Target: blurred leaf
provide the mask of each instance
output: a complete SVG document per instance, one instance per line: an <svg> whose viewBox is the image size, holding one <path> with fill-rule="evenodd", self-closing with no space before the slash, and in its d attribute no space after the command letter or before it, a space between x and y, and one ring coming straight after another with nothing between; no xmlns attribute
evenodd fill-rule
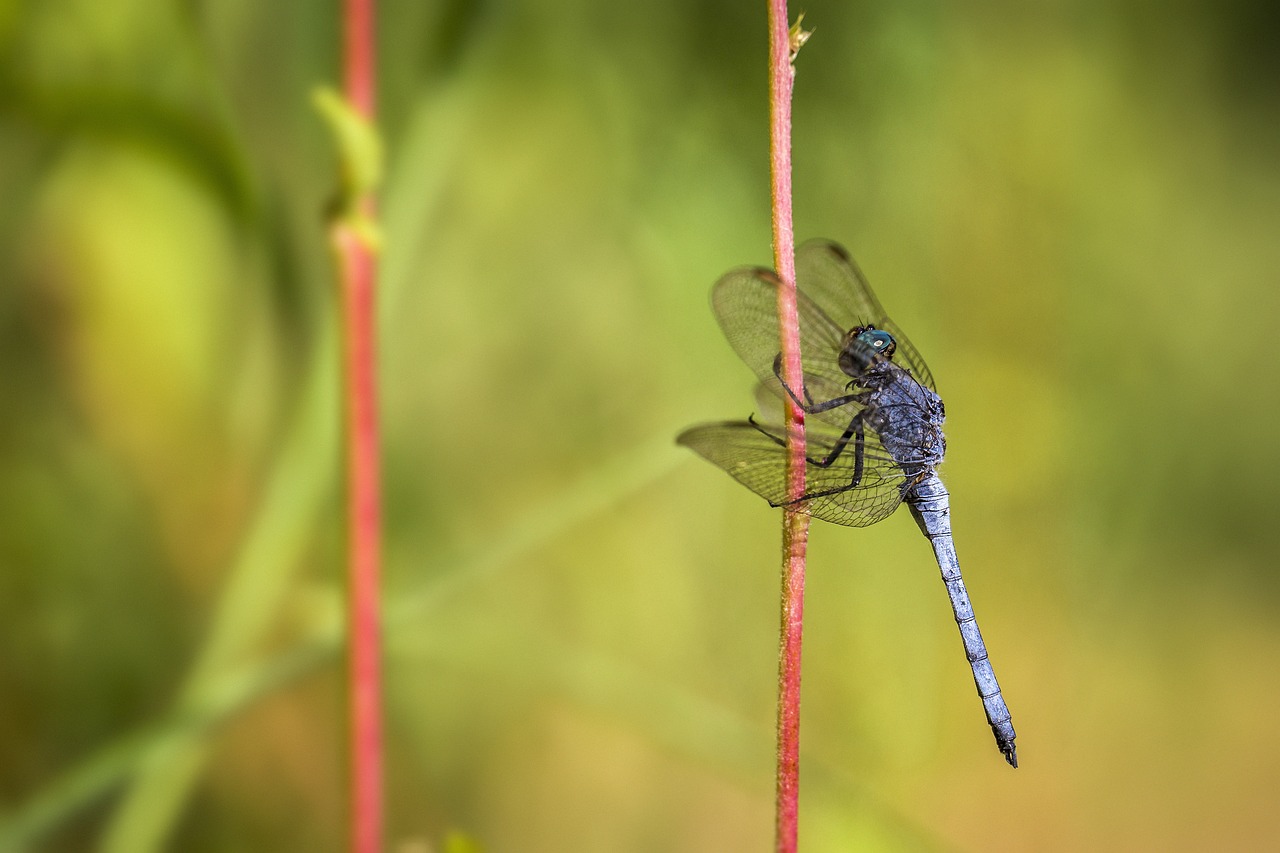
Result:
<svg viewBox="0 0 1280 853"><path fill-rule="evenodd" d="M336 353L332 331L318 342L315 360L299 401L291 429L274 467L260 505L228 575L209 635L183 686L176 713L180 716L207 705L206 693L257 651L278 618L303 554L312 540L320 511L333 486L338 449ZM206 750L204 738L188 736L171 739L164 749L156 749L133 780L108 829L102 849L126 852L161 848L185 805L190 789L202 774Z"/></svg>
<svg viewBox="0 0 1280 853"><path fill-rule="evenodd" d="M207 683L202 705L174 713L154 726L121 738L60 777L17 809L5 813L0 819L0 851L19 851L27 849L54 830L72 814L102 795L138 769L184 745L203 743L211 728L224 722L254 701L309 671L336 652L336 637L294 649L270 659L221 676Z"/></svg>
<svg viewBox="0 0 1280 853"><path fill-rule="evenodd" d="M368 196L378 188L382 179L382 144L376 128L336 91L326 86L313 90L312 101L330 129L337 148L341 188L336 207L335 218L350 226L370 248L376 250L382 247L381 229L362 207Z"/></svg>
<svg viewBox="0 0 1280 853"><path fill-rule="evenodd" d="M279 607L284 585L308 530L321 482L296 494L297 479L324 471L313 465L309 474L295 467L302 460L312 460L335 435L325 437L333 406L334 364L326 358L300 408L295 437L281 461L257 529L252 531L230 579L212 632L180 700L166 719L153 729L112 744L54 782L19 809L0 820L0 850L21 849L124 778L136 775L105 844L109 848L134 851L159 848L181 810L186 793L202 772L209 728L248 702L278 688L339 652L342 628L327 619L315 628L317 636L306 644L274 656L262 664L245 664ZM476 583L499 570L512 567L520 554L565 533L603 508L666 473L679 458L665 436L651 448L614 461L546 507L494 537L484 550L455 560L438 580L399 598L389 609L386 627L389 634L409 628L423 611L443 605L461 585Z"/></svg>

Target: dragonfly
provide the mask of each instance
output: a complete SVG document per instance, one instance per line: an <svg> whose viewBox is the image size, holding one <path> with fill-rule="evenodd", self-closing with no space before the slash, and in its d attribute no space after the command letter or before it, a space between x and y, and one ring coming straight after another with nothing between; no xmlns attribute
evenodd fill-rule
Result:
<svg viewBox="0 0 1280 853"><path fill-rule="evenodd" d="M905 334L885 313L859 268L842 245L826 240L811 240L796 250L797 301L802 361L802 386L792 389L782 377L777 296L782 283L772 269L742 266L727 273L712 288L712 308L730 345L759 378L755 394L760 417L694 426L676 439L776 507L787 507L836 524L860 528L881 521L905 503L934 551L986 716L1001 754L1016 769L1015 732L962 578L950 525L949 495L936 471L945 454L944 405L935 388L933 375ZM788 495L785 403L788 399L804 413L806 448L806 491L794 500Z"/></svg>

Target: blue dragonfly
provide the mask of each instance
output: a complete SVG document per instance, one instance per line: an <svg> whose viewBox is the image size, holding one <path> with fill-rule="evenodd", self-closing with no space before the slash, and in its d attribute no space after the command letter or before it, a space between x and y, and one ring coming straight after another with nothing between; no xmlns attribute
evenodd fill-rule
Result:
<svg viewBox="0 0 1280 853"><path fill-rule="evenodd" d="M755 393L761 417L692 427L677 439L776 507L789 506L826 521L852 527L868 526L885 518L905 502L935 552L985 714L999 748L1010 765L1017 767L1015 732L962 579L952 537L948 494L935 470L945 454L944 407L928 367L902 331L889 319L847 251L835 242L814 239L799 247L796 256L803 385L792 389L782 378L777 307L778 277L771 269L744 267L729 272L713 286L712 306L729 344L760 379ZM784 400L789 397L805 414L806 450L806 492L793 502L787 494Z"/></svg>

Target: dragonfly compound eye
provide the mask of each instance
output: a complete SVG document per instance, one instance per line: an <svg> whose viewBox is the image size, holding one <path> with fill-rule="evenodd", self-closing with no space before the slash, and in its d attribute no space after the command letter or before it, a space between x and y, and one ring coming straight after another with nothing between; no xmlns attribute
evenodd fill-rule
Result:
<svg viewBox="0 0 1280 853"><path fill-rule="evenodd" d="M875 353L885 358L891 358L896 348L896 342L892 335L886 331L869 327L858 334L856 340L867 346Z"/></svg>

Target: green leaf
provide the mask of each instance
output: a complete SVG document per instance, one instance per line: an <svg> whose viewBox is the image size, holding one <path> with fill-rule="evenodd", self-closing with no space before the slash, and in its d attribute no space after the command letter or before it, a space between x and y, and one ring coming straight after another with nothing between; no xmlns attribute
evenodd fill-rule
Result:
<svg viewBox="0 0 1280 853"><path fill-rule="evenodd" d="M376 127L339 93L328 87L317 87L312 93L312 101L331 131L338 151L340 188L333 219L350 227L371 249L378 250L382 242L380 230L375 220L363 208L362 202L374 192L381 183L383 171L383 144Z"/></svg>

